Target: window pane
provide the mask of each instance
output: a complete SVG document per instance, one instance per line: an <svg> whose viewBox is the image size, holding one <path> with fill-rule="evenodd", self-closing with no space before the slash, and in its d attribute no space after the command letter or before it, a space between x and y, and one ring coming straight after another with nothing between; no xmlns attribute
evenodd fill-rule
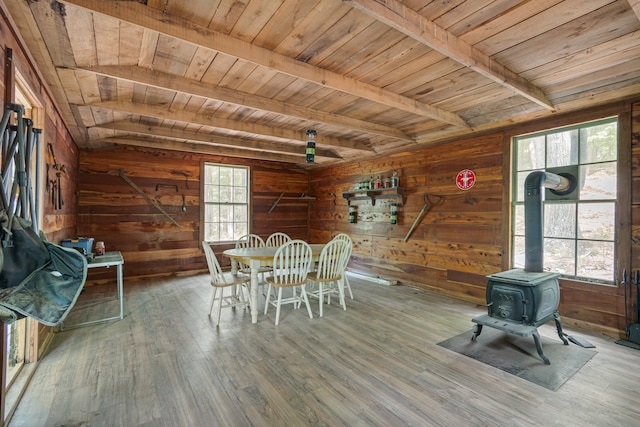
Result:
<svg viewBox="0 0 640 427"><path fill-rule="evenodd" d="M218 189L219 187L211 185L205 185L205 192L204 196L205 198L205 202L212 202L217 203L221 200L219 200L219 196Z"/></svg>
<svg viewBox="0 0 640 427"><path fill-rule="evenodd" d="M515 236L513 244L513 268L524 268L525 260L525 241L524 236Z"/></svg>
<svg viewBox="0 0 640 427"><path fill-rule="evenodd" d="M579 229L578 238L598 240L606 240L613 241L615 237L615 225L614 221L615 215L615 203L584 203L579 205L578 212L578 219Z"/></svg>
<svg viewBox="0 0 640 427"><path fill-rule="evenodd" d="M234 190L234 196L233 201L236 203L246 203L247 201L247 192L245 187L234 187L233 192Z"/></svg>
<svg viewBox="0 0 640 427"><path fill-rule="evenodd" d="M220 167L219 178L219 185L221 185L228 186L232 184L233 170L227 167Z"/></svg>
<svg viewBox="0 0 640 427"><path fill-rule="evenodd" d="M575 275L575 240L563 239L550 239L544 238L544 270L569 275Z"/></svg>
<svg viewBox="0 0 640 427"><path fill-rule="evenodd" d="M210 167L205 167L204 170L204 183L205 185L210 184L212 183L214 172L213 173L214 167L212 166Z"/></svg>
<svg viewBox="0 0 640 427"><path fill-rule="evenodd" d="M236 240L241 237L249 233L246 223L236 223L234 226L234 240Z"/></svg>
<svg viewBox="0 0 640 427"><path fill-rule="evenodd" d="M236 240L236 238L233 233L234 228L234 224L231 222L221 222L220 225L221 232L220 236L220 240L227 241Z"/></svg>
<svg viewBox="0 0 640 427"><path fill-rule="evenodd" d="M587 127L580 130L580 136L581 142L580 146L581 154L580 163L587 163L613 161L617 160L617 123L613 122Z"/></svg>
<svg viewBox="0 0 640 427"><path fill-rule="evenodd" d="M518 173L516 187L517 185L516 191L517 197L516 195L516 200L520 202L524 201L524 184L526 179L529 174L533 172L534 171L525 171L527 172L522 172Z"/></svg>
<svg viewBox="0 0 640 427"><path fill-rule="evenodd" d="M547 135L547 167L557 167L561 166L574 165L578 164L578 158L579 138L578 129L555 133Z"/></svg>
<svg viewBox="0 0 640 427"><path fill-rule="evenodd" d="M614 242L583 241L578 241L578 268L577 275L579 276L610 281L614 281Z"/></svg>
<svg viewBox="0 0 640 427"><path fill-rule="evenodd" d="M234 184L235 186L239 186L246 187L247 185L247 171L245 170L239 169L235 169L234 172Z"/></svg>
<svg viewBox="0 0 640 427"><path fill-rule="evenodd" d="M220 194L220 198L219 202L222 203L231 203L233 202L232 197L232 187L222 186L220 187L219 188Z"/></svg>
<svg viewBox="0 0 640 427"><path fill-rule="evenodd" d="M220 208L220 221L223 222L233 222L233 208L234 207L230 206L221 205Z"/></svg>
<svg viewBox="0 0 640 427"><path fill-rule="evenodd" d="M234 221L238 223L246 223L247 221L247 211L246 206L234 206Z"/></svg>
<svg viewBox="0 0 640 427"><path fill-rule="evenodd" d="M524 205L518 205L515 207L514 220L514 231L515 235L524 236L525 231L524 210Z"/></svg>
<svg viewBox="0 0 640 427"><path fill-rule="evenodd" d="M205 227L204 238L205 241L212 241L219 240L219 231L218 224L216 223L205 223Z"/></svg>
<svg viewBox="0 0 640 427"><path fill-rule="evenodd" d="M545 165L545 135L541 136L538 136L527 138L518 139L517 150L517 164L518 170L542 169Z"/></svg>
<svg viewBox="0 0 640 427"><path fill-rule="evenodd" d="M220 217L219 216L219 206L217 205L207 205L205 208L205 222L218 222Z"/></svg>
<svg viewBox="0 0 640 427"><path fill-rule="evenodd" d="M548 203L544 205L544 237L554 237L575 238L576 234L576 207L574 203L552 204Z"/></svg>
<svg viewBox="0 0 640 427"><path fill-rule="evenodd" d="M583 166L580 169L581 180L580 197L581 200L591 200L616 199L617 189L617 163L613 162L609 163L595 164Z"/></svg>

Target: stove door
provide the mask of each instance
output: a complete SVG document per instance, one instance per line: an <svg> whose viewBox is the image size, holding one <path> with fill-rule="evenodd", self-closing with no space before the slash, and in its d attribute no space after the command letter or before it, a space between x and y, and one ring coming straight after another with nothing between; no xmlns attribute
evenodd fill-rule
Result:
<svg viewBox="0 0 640 427"><path fill-rule="evenodd" d="M501 318L518 322L526 322L530 321L531 313L527 313L527 299L525 293L526 288L521 288L515 287L509 284L501 284L490 281L487 296L487 302L489 304L489 315L496 318Z"/></svg>

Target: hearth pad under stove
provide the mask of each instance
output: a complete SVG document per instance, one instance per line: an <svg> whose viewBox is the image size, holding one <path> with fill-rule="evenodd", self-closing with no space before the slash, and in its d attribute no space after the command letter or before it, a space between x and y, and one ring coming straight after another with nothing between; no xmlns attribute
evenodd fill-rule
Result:
<svg viewBox="0 0 640 427"><path fill-rule="evenodd" d="M560 315L557 310L559 303L559 285L557 280L558 274L546 272L528 272L521 269L514 269L488 276L486 295L488 314L473 318L474 326L472 340L476 340L485 325L512 334L524 337L533 336L537 351L539 355L545 364L550 364L549 359L544 355L537 327L554 318L559 337L565 345L569 345L562 330Z"/></svg>

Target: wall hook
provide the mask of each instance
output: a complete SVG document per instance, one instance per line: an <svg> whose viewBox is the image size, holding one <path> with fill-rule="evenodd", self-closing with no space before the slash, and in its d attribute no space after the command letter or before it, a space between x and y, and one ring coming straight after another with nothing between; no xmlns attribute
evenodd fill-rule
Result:
<svg viewBox="0 0 640 427"><path fill-rule="evenodd" d="M156 184L156 186L155 191L157 192L159 188L175 188L175 191L178 192L179 192L178 187L177 185L167 184Z"/></svg>

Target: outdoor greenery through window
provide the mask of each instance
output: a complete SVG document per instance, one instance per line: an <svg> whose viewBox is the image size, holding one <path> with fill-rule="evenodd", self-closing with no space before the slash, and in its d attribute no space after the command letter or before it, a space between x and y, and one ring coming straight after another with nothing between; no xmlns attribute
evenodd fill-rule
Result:
<svg viewBox="0 0 640 427"><path fill-rule="evenodd" d="M248 233L249 213L249 168L245 167L206 163L204 167L204 240L208 242L223 242L234 241Z"/></svg>
<svg viewBox="0 0 640 427"><path fill-rule="evenodd" d="M577 196L567 200L545 199L543 208L544 270L559 273L566 277L605 283L614 283L616 197L617 191L617 119L613 118L514 138L514 155L513 170L514 184L512 198L513 219L512 236L512 264L514 268L523 268L525 251L524 190L524 181L531 172L538 170L554 172L554 168L577 165Z"/></svg>

